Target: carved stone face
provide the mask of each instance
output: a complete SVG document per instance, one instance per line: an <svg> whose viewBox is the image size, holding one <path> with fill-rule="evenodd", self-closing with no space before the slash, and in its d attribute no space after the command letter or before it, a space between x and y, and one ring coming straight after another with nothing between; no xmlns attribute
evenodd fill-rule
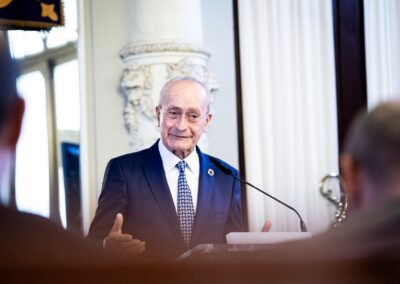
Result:
<svg viewBox="0 0 400 284"><path fill-rule="evenodd" d="M161 138L163 143L167 149L180 158L183 159L189 155L194 150L202 135L207 129L208 124L212 117L208 112L208 97L206 91L197 82L186 80L173 82L165 92L161 102L161 106L156 108L157 116L161 134Z"/></svg>

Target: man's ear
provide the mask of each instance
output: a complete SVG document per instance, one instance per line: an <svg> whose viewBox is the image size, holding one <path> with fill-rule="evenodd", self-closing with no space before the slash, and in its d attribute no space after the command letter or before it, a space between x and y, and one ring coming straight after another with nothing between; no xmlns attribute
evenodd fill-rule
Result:
<svg viewBox="0 0 400 284"><path fill-rule="evenodd" d="M345 189L348 196L348 200L350 209L352 209L360 206L361 201L361 197L362 191L361 193L360 174L360 168L351 155L345 154L340 154L340 164L341 174L345 183Z"/></svg>
<svg viewBox="0 0 400 284"><path fill-rule="evenodd" d="M162 107L158 106L156 108L156 114L158 123L158 127L160 127L160 123L162 122L160 122L161 112L161 108Z"/></svg>
<svg viewBox="0 0 400 284"><path fill-rule="evenodd" d="M25 103L23 99L19 97L18 96L10 111L10 114L8 118L5 123L4 128L5 139L4 143L6 147L14 148L16 146L19 136L21 128L23 116L25 108Z"/></svg>
<svg viewBox="0 0 400 284"><path fill-rule="evenodd" d="M208 128L208 125L212 118L213 117L212 114L208 113L206 118L206 122L204 127L203 132L206 132Z"/></svg>

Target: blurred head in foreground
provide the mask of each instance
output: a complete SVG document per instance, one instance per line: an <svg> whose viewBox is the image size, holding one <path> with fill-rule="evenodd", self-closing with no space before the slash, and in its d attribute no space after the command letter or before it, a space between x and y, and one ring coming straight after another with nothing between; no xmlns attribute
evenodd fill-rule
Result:
<svg viewBox="0 0 400 284"><path fill-rule="evenodd" d="M10 55L6 32L0 30L0 177L4 170L5 165L9 159L11 154L14 152L18 138L24 110L24 101L17 95L16 84L16 69L13 63Z"/></svg>
<svg viewBox="0 0 400 284"><path fill-rule="evenodd" d="M342 173L347 186L349 197L349 207L350 211L362 211L379 206L390 200L400 196L400 100L395 100L381 104L373 109L369 112L360 114L354 122L350 130L346 141L345 148L340 160Z"/></svg>

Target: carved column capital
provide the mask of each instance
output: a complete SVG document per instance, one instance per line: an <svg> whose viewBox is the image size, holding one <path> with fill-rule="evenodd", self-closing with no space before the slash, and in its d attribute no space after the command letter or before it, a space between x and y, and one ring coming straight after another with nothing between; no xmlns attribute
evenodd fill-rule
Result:
<svg viewBox="0 0 400 284"><path fill-rule="evenodd" d="M161 53L169 52L176 53L192 53L205 55L208 58L211 54L209 50L202 46L197 44L186 43L172 42L162 42L164 43L140 44L135 44L131 43L126 45L120 52L120 56L123 60L131 56L140 55L140 54Z"/></svg>

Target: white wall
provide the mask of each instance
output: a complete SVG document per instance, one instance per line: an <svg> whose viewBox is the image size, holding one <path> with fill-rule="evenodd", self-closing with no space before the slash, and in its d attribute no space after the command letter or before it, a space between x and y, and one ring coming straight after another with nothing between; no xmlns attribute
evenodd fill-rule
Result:
<svg viewBox="0 0 400 284"><path fill-rule="evenodd" d="M232 0L202 0L204 41L206 47L210 49L212 55L209 61L210 70L215 73L217 79L220 86L219 90L215 95L214 107L215 111L214 117L209 128L209 147L208 152L224 160L237 168L239 167L238 156L236 98L234 45Z"/></svg>
<svg viewBox="0 0 400 284"><path fill-rule="evenodd" d="M81 142L81 162L84 227L86 231L94 214L97 204L97 197L101 189L101 184L106 164L110 158L129 152L128 137L123 125L122 111L123 107L123 99L118 90L118 86L122 69L122 62L119 57L119 52L126 43L127 33L127 0L114 1L111 6L109 1L101 0L80 1L80 28L78 52L81 73L82 115Z"/></svg>

